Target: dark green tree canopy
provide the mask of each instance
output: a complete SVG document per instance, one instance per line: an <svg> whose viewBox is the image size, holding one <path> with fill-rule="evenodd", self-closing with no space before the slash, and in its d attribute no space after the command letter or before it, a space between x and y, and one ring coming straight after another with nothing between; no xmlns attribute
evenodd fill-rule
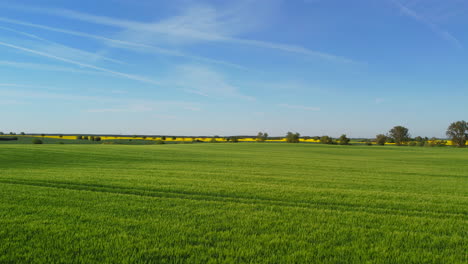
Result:
<svg viewBox="0 0 468 264"><path fill-rule="evenodd" d="M395 143L398 145L400 145L404 143L405 142L409 141L410 138L409 129L405 127L401 126L396 126L389 131L389 136L394 139Z"/></svg>
<svg viewBox="0 0 468 264"><path fill-rule="evenodd" d="M263 142L267 140L268 136L268 133L264 132L259 132L257 135L256 141L257 140L259 142Z"/></svg>
<svg viewBox="0 0 468 264"><path fill-rule="evenodd" d="M453 143L454 144L459 147L464 147L466 146L466 142L468 139L468 123L465 121L456 121L458 122L453 122L448 128L446 132L446 134Z"/></svg>
<svg viewBox="0 0 468 264"><path fill-rule="evenodd" d="M339 139L339 144L342 145L349 145L350 139L348 138L347 137L344 133Z"/></svg>
<svg viewBox="0 0 468 264"><path fill-rule="evenodd" d="M383 145L381 146L385 145L385 144L387 141L387 136L386 136L382 134L378 134L376 137L376 144L379 145Z"/></svg>
<svg viewBox="0 0 468 264"><path fill-rule="evenodd" d="M289 143L299 143L300 135L301 134L297 133L288 132L286 136L286 141Z"/></svg>

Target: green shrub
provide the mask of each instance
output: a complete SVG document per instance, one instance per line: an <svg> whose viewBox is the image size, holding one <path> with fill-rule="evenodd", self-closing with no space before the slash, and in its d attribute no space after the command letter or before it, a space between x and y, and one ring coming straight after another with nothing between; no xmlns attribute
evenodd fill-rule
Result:
<svg viewBox="0 0 468 264"><path fill-rule="evenodd" d="M43 144L43 141L37 138L36 138L34 139L33 139L32 143L35 144Z"/></svg>
<svg viewBox="0 0 468 264"><path fill-rule="evenodd" d="M322 136L320 139L320 143L325 144L333 144L333 139L331 137L327 136Z"/></svg>
<svg viewBox="0 0 468 264"><path fill-rule="evenodd" d="M439 147L443 147L447 146L448 142L445 140L441 140L437 142L437 146Z"/></svg>
<svg viewBox="0 0 468 264"><path fill-rule="evenodd" d="M342 145L349 145L350 139L348 138L347 137L344 133L339 139L339 144Z"/></svg>
<svg viewBox="0 0 468 264"><path fill-rule="evenodd" d="M383 146L388 141L390 143L391 143L388 137L382 134L380 134L376 136L376 143L377 145L381 145Z"/></svg>
<svg viewBox="0 0 468 264"><path fill-rule="evenodd" d="M301 134L297 133L288 132L286 136L286 141L289 143L299 143L300 141L300 135Z"/></svg>
<svg viewBox="0 0 468 264"><path fill-rule="evenodd" d="M164 144L166 143L162 140L158 140L157 139L156 144Z"/></svg>

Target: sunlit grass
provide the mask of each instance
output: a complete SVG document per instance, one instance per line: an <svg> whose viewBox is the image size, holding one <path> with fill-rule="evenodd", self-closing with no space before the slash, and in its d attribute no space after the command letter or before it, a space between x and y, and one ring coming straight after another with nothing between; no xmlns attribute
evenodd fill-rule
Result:
<svg viewBox="0 0 468 264"><path fill-rule="evenodd" d="M348 263L466 263L468 240L468 151L464 149L444 148L341 146L248 143L242 144L203 144L135 146L93 145L0 145L0 262L29 262L138 263L185 262L189 263L224 262L306 263L321 262Z"/></svg>

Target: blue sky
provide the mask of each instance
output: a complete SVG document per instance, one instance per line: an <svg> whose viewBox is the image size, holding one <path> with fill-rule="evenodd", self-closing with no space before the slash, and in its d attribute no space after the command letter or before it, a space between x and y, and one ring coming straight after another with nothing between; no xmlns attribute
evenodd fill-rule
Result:
<svg viewBox="0 0 468 264"><path fill-rule="evenodd" d="M192 1L188 0L93 0L73 1L1 0L0 5L0 112L0 132L77 133L215 135L255 134L260 130L279 136L291 131L310 136L330 135L335 137L344 133L351 137L372 137L397 125L408 126L412 135L442 137L450 122L468 118L468 33L468 2L460 0L287 0Z"/></svg>

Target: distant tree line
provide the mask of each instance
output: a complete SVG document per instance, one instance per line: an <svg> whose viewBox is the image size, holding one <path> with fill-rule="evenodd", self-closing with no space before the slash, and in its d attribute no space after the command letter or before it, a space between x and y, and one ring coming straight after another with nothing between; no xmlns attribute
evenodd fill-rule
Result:
<svg viewBox="0 0 468 264"><path fill-rule="evenodd" d="M387 143L393 143L399 146L405 145L414 146L446 146L448 142L443 139L432 138L417 136L413 138L411 136L408 128L401 126L395 126L389 131L387 135L382 134L378 134L375 139L376 145L384 145ZM468 123L465 121L457 121L450 124L446 131L447 136L454 146L459 147L465 147L468 140Z"/></svg>
<svg viewBox="0 0 468 264"><path fill-rule="evenodd" d="M432 138L417 136L412 138L409 132L409 129L400 125L394 127L386 134L380 134L376 135L375 139L365 139L364 143L371 146L374 142L377 145L383 145L390 143L400 146L404 145L413 146L445 146L449 143L443 139ZM457 121L450 124L446 131L446 135L455 147L466 147L466 143L468 140L468 123L465 121ZM286 142L291 143L299 143L301 139L306 140L312 139L323 144L332 144L349 145L351 140L344 134L336 139L326 135L319 137L301 137L299 133L288 132L285 137ZM222 141L237 143L242 138L252 138L248 136L235 136L223 138L217 136L211 137L210 142L215 143ZM259 132L255 139L258 142L264 142L270 139L277 140L284 139L280 137L269 137L268 132ZM103 139L99 136L78 135L77 140L86 140L98 142ZM162 135L158 143L163 144L167 137ZM15 137L7 138L3 137L0 140L19 140ZM193 137L191 142L201 142L201 141ZM173 141L177 140L177 136L170 137ZM9 135L16 135L16 132L10 132ZM41 138L45 138L45 134L41 134ZM147 138L146 136L142 136L143 140ZM26 135L23 131L20 135ZM63 135L59 135L59 138L63 138ZM2 131L0 135L5 135ZM36 141L35 144L41 144ZM209 138L207 137L199 137L202 138Z"/></svg>
<svg viewBox="0 0 468 264"><path fill-rule="evenodd" d="M76 139L81 140L85 140L94 141L98 142L102 140L102 138L98 136L84 136L80 135L76 137L78 138Z"/></svg>

